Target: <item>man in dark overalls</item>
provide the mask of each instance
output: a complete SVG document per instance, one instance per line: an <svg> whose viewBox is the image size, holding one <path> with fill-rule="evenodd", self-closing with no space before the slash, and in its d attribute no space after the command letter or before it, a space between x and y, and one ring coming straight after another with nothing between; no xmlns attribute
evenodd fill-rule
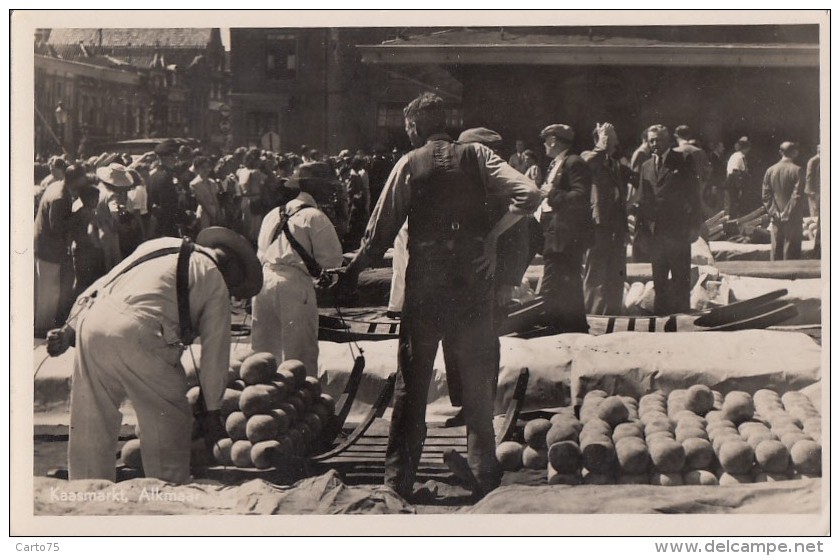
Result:
<svg viewBox="0 0 840 556"><path fill-rule="evenodd" d="M493 391L498 353L493 317L494 304L492 282L485 272L485 239L493 236L485 205L488 195L500 194L509 197L511 218L533 213L541 197L535 185L481 143L457 144L444 132L446 120L442 99L426 92L404 108L406 132L415 149L401 158L393 169L370 219L360 250L341 277L340 289L352 289L361 270L380 260L392 243L405 219L409 218L408 262L405 299L399 342L399 370L385 466L385 483L406 498L411 495L426 433L425 411L427 395L439 342L448 344L459 368L463 385L463 408L467 432L469 466L476 480L475 494L481 495L498 486L502 475L496 458L493 424Z"/></svg>

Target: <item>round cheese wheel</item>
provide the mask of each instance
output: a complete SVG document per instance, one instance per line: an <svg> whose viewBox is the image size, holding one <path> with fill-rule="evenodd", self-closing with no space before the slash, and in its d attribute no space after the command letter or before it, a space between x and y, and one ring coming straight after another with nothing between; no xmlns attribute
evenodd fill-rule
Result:
<svg viewBox="0 0 840 556"><path fill-rule="evenodd" d="M272 415L258 414L248 418L246 425L246 435L248 440L254 444L275 439L279 433L277 422Z"/></svg>
<svg viewBox="0 0 840 556"><path fill-rule="evenodd" d="M712 444L707 440L700 438L688 438L682 441L682 445L685 452L685 468L688 470L694 470L707 469L711 464L715 456Z"/></svg>
<svg viewBox="0 0 840 556"><path fill-rule="evenodd" d="M634 475L644 474L647 471L650 459L647 447L644 441L638 438L627 437L629 438L615 446L616 455L620 470L623 474Z"/></svg>
<svg viewBox="0 0 840 556"><path fill-rule="evenodd" d="M282 362L277 368L278 371L286 371L291 372L295 380L295 388L300 388L304 386L307 375L307 370L302 362L298 360L291 359ZM312 372L315 372L314 368Z"/></svg>
<svg viewBox="0 0 840 556"><path fill-rule="evenodd" d="M231 388L227 388L224 393L220 408L220 412L225 418L234 412L239 411L239 404L241 392Z"/></svg>
<svg viewBox="0 0 840 556"><path fill-rule="evenodd" d="M578 431L571 423L562 421L552 425L546 435L546 445L550 446L553 444L564 441L578 441Z"/></svg>
<svg viewBox="0 0 840 556"><path fill-rule="evenodd" d="M243 361L240 370L240 376L246 385L267 384L271 382L277 369L277 363L274 355L268 352L260 352L252 355Z"/></svg>
<svg viewBox="0 0 840 556"><path fill-rule="evenodd" d="M580 470L582 457L580 448L576 442L567 440L555 443L549 447L547 455L550 466L557 472L563 474L577 474Z"/></svg>
<svg viewBox="0 0 840 556"><path fill-rule="evenodd" d="M522 452L522 464L524 468L538 470L545 469L548 464L547 449L538 450L526 445Z"/></svg>
<svg viewBox="0 0 840 556"><path fill-rule="evenodd" d="M240 396L239 405L240 410L248 417L258 414L265 414L278 405L277 400L277 388L270 384L256 384L247 386Z"/></svg>
<svg viewBox="0 0 840 556"><path fill-rule="evenodd" d="M685 452L683 446L674 440L664 438L655 442L649 443L649 451L653 464L659 472L667 474L677 474L681 473L685 463Z"/></svg>
<svg viewBox="0 0 840 556"><path fill-rule="evenodd" d="M697 384L688 388L686 392L686 398L685 403L686 409L698 415L704 415L713 409L714 401L714 397L712 391L708 386Z"/></svg>
<svg viewBox="0 0 840 556"><path fill-rule="evenodd" d="M547 434L552 426L549 420L540 418L529 421L525 426L524 431L524 438L528 446L538 450L547 448L546 439Z"/></svg>
<svg viewBox="0 0 840 556"><path fill-rule="evenodd" d="M336 410L335 402L333 397L323 392L319 398L320 402L324 404L329 410L331 414L335 414Z"/></svg>
<svg viewBox="0 0 840 556"><path fill-rule="evenodd" d="M616 396L611 396L604 399L602 403L598 407L597 416L608 424L611 428L628 420L629 416L629 412L627 407L620 397Z"/></svg>
<svg viewBox="0 0 840 556"><path fill-rule="evenodd" d="M754 448L756 461L760 468L766 472L777 474L783 474L787 472L790 465L790 453L780 441L772 439L768 439L760 441Z"/></svg>
<svg viewBox="0 0 840 556"><path fill-rule="evenodd" d="M639 422L628 422L626 423L622 423L616 426L613 432L612 437L614 442L625 437L629 437L644 438L644 426Z"/></svg>
<svg viewBox="0 0 840 556"><path fill-rule="evenodd" d="M812 475L821 475L822 463L821 444L806 438L795 443L790 451L791 459L795 470L801 474Z"/></svg>
<svg viewBox="0 0 840 556"><path fill-rule="evenodd" d="M304 387L311 393L314 400L318 400L320 398L322 391L320 382L318 378L313 376L307 376L304 380Z"/></svg>
<svg viewBox="0 0 840 556"><path fill-rule="evenodd" d="M238 411L230 414L226 420L225 424L225 428L230 438L235 441L247 439L247 418L243 412Z"/></svg>
<svg viewBox="0 0 840 556"><path fill-rule="evenodd" d="M502 469L506 471L518 471L522 466L522 460L523 446L516 442L510 441L506 441L499 444L496 449L496 457L499 462Z"/></svg>
<svg viewBox="0 0 840 556"><path fill-rule="evenodd" d="M722 443L718 452L718 458L723 469L728 473L734 475L741 475L751 473L754 461L754 453L751 447L744 441L740 439L733 439Z"/></svg>
<svg viewBox="0 0 840 556"><path fill-rule="evenodd" d="M227 466L233 465L231 457L231 452L233 441L231 438L221 438L213 447L213 455L215 459L220 465Z"/></svg>
<svg viewBox="0 0 840 556"><path fill-rule="evenodd" d="M599 439L588 440L581 444L582 460L584 466L590 471L594 473L608 473L615 469L617 462L615 452L615 447L610 438L605 436Z"/></svg>
<svg viewBox="0 0 840 556"><path fill-rule="evenodd" d="M250 468L254 466L250 454L252 446L252 443L246 440L238 440L233 443L231 450L231 458L234 465L241 468Z"/></svg>
<svg viewBox="0 0 840 556"><path fill-rule="evenodd" d="M285 434L289 429L292 424L291 418L285 410L277 408L278 409L271 409L268 415L274 419L278 435Z"/></svg>
<svg viewBox="0 0 840 556"><path fill-rule="evenodd" d="M747 392L738 391L732 391L726 395L721 409L726 419L730 420L737 425L753 418L755 410L752 398Z"/></svg>
<svg viewBox="0 0 840 556"><path fill-rule="evenodd" d="M275 440L269 440L256 443L251 447L250 457L254 466L259 469L266 469L272 467L274 459L280 446L279 442Z"/></svg>

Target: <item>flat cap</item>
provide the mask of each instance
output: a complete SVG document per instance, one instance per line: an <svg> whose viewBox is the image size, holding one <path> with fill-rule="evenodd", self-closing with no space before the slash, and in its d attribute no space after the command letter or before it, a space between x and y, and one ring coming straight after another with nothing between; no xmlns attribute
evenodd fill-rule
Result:
<svg viewBox="0 0 840 556"><path fill-rule="evenodd" d="M561 140L568 142L572 142L574 138L574 130L570 126L563 124L553 124L545 127L540 133L540 137L544 139L549 136L553 136Z"/></svg>
<svg viewBox="0 0 840 556"><path fill-rule="evenodd" d="M501 135L494 131L483 127L473 128L463 131L458 138L458 142L463 143L480 143L490 147L494 147L499 145L502 143L502 139Z"/></svg>

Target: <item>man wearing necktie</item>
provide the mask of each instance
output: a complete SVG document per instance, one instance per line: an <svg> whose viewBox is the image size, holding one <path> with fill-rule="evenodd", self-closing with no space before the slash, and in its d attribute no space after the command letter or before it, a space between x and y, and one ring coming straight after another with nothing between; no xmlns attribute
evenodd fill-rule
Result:
<svg viewBox="0 0 840 556"><path fill-rule="evenodd" d="M697 175L691 157L671 148L671 138L668 129L660 124L647 128L647 137L653 157L642 164L641 171L641 187L639 205L640 217L652 231L651 260L655 294L654 311L659 315L687 312L690 306L690 263L691 243L697 239L703 220Z"/></svg>
<svg viewBox="0 0 840 556"><path fill-rule="evenodd" d="M589 246L592 234L591 191L591 174L588 166L579 156L568 153L574 137L573 128L563 124L552 124L543 129L541 133L545 148L546 155L552 159L547 178L542 191L544 199L540 217L544 232L545 242L543 251L544 265L541 293L545 301L547 323L561 332L588 332L581 269L584 254Z"/></svg>
<svg viewBox="0 0 840 556"><path fill-rule="evenodd" d="M596 144L593 150L582 153L581 157L589 166L592 176L592 215L594 227L593 242L585 258L584 285L585 306L588 314L603 315L621 315L626 271L626 256L627 218L625 203L629 173L613 156L619 140L612 124L596 125L593 135Z"/></svg>
<svg viewBox="0 0 840 556"><path fill-rule="evenodd" d="M516 152L510 157L509 164L511 166L518 171L523 174L527 171L528 165L525 154L525 142L522 140L516 140Z"/></svg>

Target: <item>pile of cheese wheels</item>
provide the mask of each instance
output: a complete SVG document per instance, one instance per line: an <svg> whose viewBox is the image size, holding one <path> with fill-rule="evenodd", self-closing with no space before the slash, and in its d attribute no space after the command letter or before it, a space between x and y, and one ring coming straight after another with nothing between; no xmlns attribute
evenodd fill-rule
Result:
<svg viewBox="0 0 840 556"><path fill-rule="evenodd" d="M821 473L821 416L808 397L798 392L777 393L766 388L751 394L741 391L732 391L724 395L703 385L695 385L688 388L648 393L637 400L629 396L611 396L601 390L592 390L585 395L577 418L572 412L555 414L551 419L534 419L524 427L524 445L517 442L504 442L497 447L497 456L504 470L546 469L549 484L648 484L666 486L693 485L726 485L819 477Z"/></svg>
<svg viewBox="0 0 840 556"><path fill-rule="evenodd" d="M334 418L335 402L329 395L322 393L318 379L308 375L301 361L288 360L278 365L274 356L266 351L246 355L242 360L233 360L229 372L228 381L220 409L228 436L217 442L213 449L213 462L201 455L203 440L194 442L193 465L217 465L264 469L282 466L285 456L304 457L320 445L321 435ZM137 439L128 441L122 449L123 463L128 467L140 467L141 430L137 427ZM188 402L194 408L199 396L199 386L193 386L187 393ZM201 424L194 421L194 427Z"/></svg>

